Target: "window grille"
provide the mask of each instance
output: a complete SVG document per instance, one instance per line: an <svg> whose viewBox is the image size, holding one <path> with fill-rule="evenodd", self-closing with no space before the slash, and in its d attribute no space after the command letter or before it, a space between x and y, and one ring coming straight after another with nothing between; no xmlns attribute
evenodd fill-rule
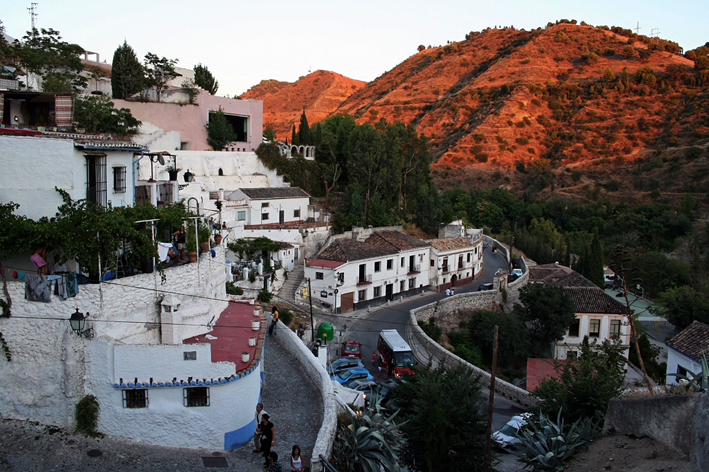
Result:
<svg viewBox="0 0 709 472"><path fill-rule="evenodd" d="M148 393L147 389L137 389L133 390L122 390L123 402L123 408L147 408L148 404Z"/></svg>
<svg viewBox="0 0 709 472"><path fill-rule="evenodd" d="M87 172L87 189L86 196L87 200L105 207L107 206L107 189L106 166L106 154L101 153L95 154L86 154L87 164L86 162Z"/></svg>
<svg viewBox="0 0 709 472"><path fill-rule="evenodd" d="M126 193L126 167L113 167L114 192L115 193Z"/></svg>
<svg viewBox="0 0 709 472"><path fill-rule="evenodd" d="M189 387L183 389L183 402L185 407L191 407L210 406L210 396L209 387Z"/></svg>

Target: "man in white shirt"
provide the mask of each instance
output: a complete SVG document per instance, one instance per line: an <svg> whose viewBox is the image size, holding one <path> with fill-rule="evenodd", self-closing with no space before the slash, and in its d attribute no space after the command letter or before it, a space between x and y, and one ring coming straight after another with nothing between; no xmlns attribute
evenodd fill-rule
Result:
<svg viewBox="0 0 709 472"><path fill-rule="evenodd" d="M261 434L260 427L262 420L262 416L267 413L263 409L263 403L258 403L256 407L256 412L255 416L256 422L256 427L253 438L254 442L255 449L251 452L258 453L262 452L260 448L260 440Z"/></svg>

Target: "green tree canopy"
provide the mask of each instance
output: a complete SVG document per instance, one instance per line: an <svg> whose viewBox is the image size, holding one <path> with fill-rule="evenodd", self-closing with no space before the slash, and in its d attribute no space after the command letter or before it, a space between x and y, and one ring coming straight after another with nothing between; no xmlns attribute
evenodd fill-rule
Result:
<svg viewBox="0 0 709 472"><path fill-rule="evenodd" d="M525 323L528 329L531 346L531 354L536 357L549 356L552 343L562 339L575 318L573 301L561 286L534 284L529 284L520 291L520 304L515 304L513 312Z"/></svg>
<svg viewBox="0 0 709 472"><path fill-rule="evenodd" d="M676 327L677 332L681 331L690 325L694 320L709 324L709 297L706 293L697 291L687 285L674 288L670 288L661 293L654 301L655 305L650 308L651 312L665 318Z"/></svg>
<svg viewBox="0 0 709 472"><path fill-rule="evenodd" d="M138 128L142 122L133 117L130 110L126 108L116 109L111 101L105 96L97 96L93 95L86 97L76 97L74 104L74 119L78 128L85 128L88 133L111 133L123 136L136 134Z"/></svg>
<svg viewBox="0 0 709 472"><path fill-rule="evenodd" d="M222 109L219 107L218 111L209 113L209 121L205 126L208 134L207 141L210 146L216 151L222 150L227 144L236 140L237 136L233 128L226 118Z"/></svg>
<svg viewBox="0 0 709 472"><path fill-rule="evenodd" d="M145 84L147 87L155 89L158 101L160 101L162 91L167 90L167 82L182 75L175 71L174 67L178 61L177 59L168 59L165 57L160 58L156 55L150 52L145 55L144 62L144 68L146 75Z"/></svg>
<svg viewBox="0 0 709 472"><path fill-rule="evenodd" d="M511 365L515 361L521 358L527 358L529 351L529 337L526 327L519 317L512 313L506 313L487 310L472 310L467 324L470 340L479 347L486 365L492 366L494 327L499 326L498 347L498 361L500 365Z"/></svg>
<svg viewBox="0 0 709 472"><path fill-rule="evenodd" d="M301 115L297 138L300 145L309 145L313 144L307 118L304 109Z"/></svg>
<svg viewBox="0 0 709 472"><path fill-rule="evenodd" d="M219 87L219 83L212 74L207 67L199 63L194 68L194 83L198 86L206 91L212 95L215 95Z"/></svg>
<svg viewBox="0 0 709 472"><path fill-rule="evenodd" d="M79 74L84 70L80 57L84 50L81 46L62 41L59 32L55 30L42 28L41 30L28 31L17 51L22 68L27 72L34 74L42 78L42 89L47 92L70 93L77 94L88 85L87 79Z"/></svg>
<svg viewBox="0 0 709 472"><path fill-rule="evenodd" d="M481 471L485 469L482 459L486 438L486 422L482 412L481 392L482 386L478 378L469 370L462 366L448 367L442 364L435 368L420 366L415 367L415 375L407 377L406 382L397 384L393 391L396 403L401 409L401 418L406 421L400 428L406 440L400 456L409 470L421 472L450 471Z"/></svg>
<svg viewBox="0 0 709 472"><path fill-rule="evenodd" d="M111 78L112 94L114 98L122 99L126 99L143 90L144 90L145 72L143 67L131 46L124 39L124 43L115 50L113 57L111 73Z"/></svg>

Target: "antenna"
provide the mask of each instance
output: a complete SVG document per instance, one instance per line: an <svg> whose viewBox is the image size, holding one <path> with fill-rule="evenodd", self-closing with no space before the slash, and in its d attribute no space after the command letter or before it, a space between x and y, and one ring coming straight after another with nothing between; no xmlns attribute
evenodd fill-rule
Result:
<svg viewBox="0 0 709 472"><path fill-rule="evenodd" d="M653 28L652 27L650 36L652 37L659 36L660 33L659 28Z"/></svg>
<svg viewBox="0 0 709 472"><path fill-rule="evenodd" d="M637 22L637 25L635 29L636 30L636 34L639 34L639 30L642 28L639 26L639 22Z"/></svg>
<svg viewBox="0 0 709 472"><path fill-rule="evenodd" d="M36 13L36 8L38 5L38 3L31 3L31 7L27 8L30 13L32 29L33 33L36 28L35 24L35 20L38 15L38 13Z"/></svg>

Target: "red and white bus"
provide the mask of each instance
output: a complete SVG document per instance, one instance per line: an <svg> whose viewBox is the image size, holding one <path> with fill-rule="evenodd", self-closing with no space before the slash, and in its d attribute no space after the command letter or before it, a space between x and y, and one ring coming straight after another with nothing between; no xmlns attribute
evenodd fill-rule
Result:
<svg viewBox="0 0 709 472"><path fill-rule="evenodd" d="M414 363L414 357L411 348L397 331L396 329L387 329L381 331L378 339L377 348L378 352L383 360L381 364L382 369L387 369L397 377L403 374L413 374L412 367Z"/></svg>

